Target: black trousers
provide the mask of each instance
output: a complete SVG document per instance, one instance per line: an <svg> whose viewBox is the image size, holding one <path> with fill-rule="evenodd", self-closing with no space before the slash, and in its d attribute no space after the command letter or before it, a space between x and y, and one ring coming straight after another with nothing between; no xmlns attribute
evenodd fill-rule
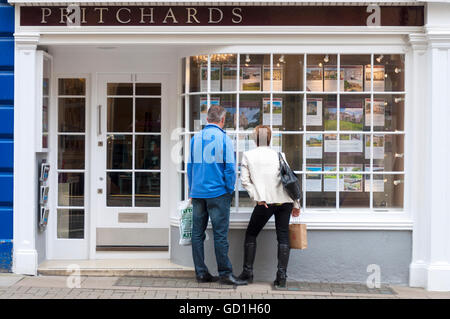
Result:
<svg viewBox="0 0 450 319"><path fill-rule="evenodd" d="M245 242L252 243L256 243L256 238L273 214L275 216L275 220L277 240L279 244L285 244L289 245L289 225L290 215L293 207L293 203L285 203L278 205L268 204L268 208L262 205L256 205L254 209L249 223L246 232L246 237Z"/></svg>

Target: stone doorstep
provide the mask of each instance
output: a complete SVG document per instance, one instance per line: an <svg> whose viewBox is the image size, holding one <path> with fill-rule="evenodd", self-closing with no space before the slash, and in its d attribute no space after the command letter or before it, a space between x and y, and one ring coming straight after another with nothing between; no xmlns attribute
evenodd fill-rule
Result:
<svg viewBox="0 0 450 319"><path fill-rule="evenodd" d="M89 268L91 269L86 269L80 268L80 276L99 277L138 277L171 278L195 278L195 271L187 269L97 269ZM58 269L47 268L43 269L38 269L38 274L45 276L67 276L72 274L72 272L69 272L65 269Z"/></svg>

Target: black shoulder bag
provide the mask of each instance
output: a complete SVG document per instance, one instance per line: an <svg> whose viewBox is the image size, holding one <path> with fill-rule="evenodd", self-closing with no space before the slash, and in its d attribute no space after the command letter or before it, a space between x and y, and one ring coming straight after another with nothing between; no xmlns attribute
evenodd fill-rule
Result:
<svg viewBox="0 0 450 319"><path fill-rule="evenodd" d="M281 181L285 190L288 194L294 201L301 200L302 196L302 192L301 190L300 183L297 177L287 164L280 152L278 152L279 159L280 165L280 171Z"/></svg>

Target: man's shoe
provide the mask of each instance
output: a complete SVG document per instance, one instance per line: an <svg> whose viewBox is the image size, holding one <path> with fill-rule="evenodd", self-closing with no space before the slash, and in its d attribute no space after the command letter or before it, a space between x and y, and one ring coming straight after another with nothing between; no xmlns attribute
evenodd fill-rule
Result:
<svg viewBox="0 0 450 319"><path fill-rule="evenodd" d="M246 285L248 284L247 281L236 278L233 274L231 274L226 276L220 277L219 282L220 284L229 285L236 285L234 286Z"/></svg>
<svg viewBox="0 0 450 319"><path fill-rule="evenodd" d="M202 283L217 282L219 279L219 277L215 276L213 276L209 273L206 274L201 276L196 276L197 281L198 283Z"/></svg>

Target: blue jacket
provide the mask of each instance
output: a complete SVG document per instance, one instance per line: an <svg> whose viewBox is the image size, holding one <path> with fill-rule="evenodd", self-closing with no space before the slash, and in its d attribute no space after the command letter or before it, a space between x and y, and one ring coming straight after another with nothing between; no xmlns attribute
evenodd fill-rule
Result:
<svg viewBox="0 0 450 319"><path fill-rule="evenodd" d="M235 170L235 155L232 141L220 127L214 124L209 124L200 132L195 134L191 140L190 147L190 154L187 166L187 171L189 187L189 197L196 198L214 198L234 191L236 179Z"/></svg>

